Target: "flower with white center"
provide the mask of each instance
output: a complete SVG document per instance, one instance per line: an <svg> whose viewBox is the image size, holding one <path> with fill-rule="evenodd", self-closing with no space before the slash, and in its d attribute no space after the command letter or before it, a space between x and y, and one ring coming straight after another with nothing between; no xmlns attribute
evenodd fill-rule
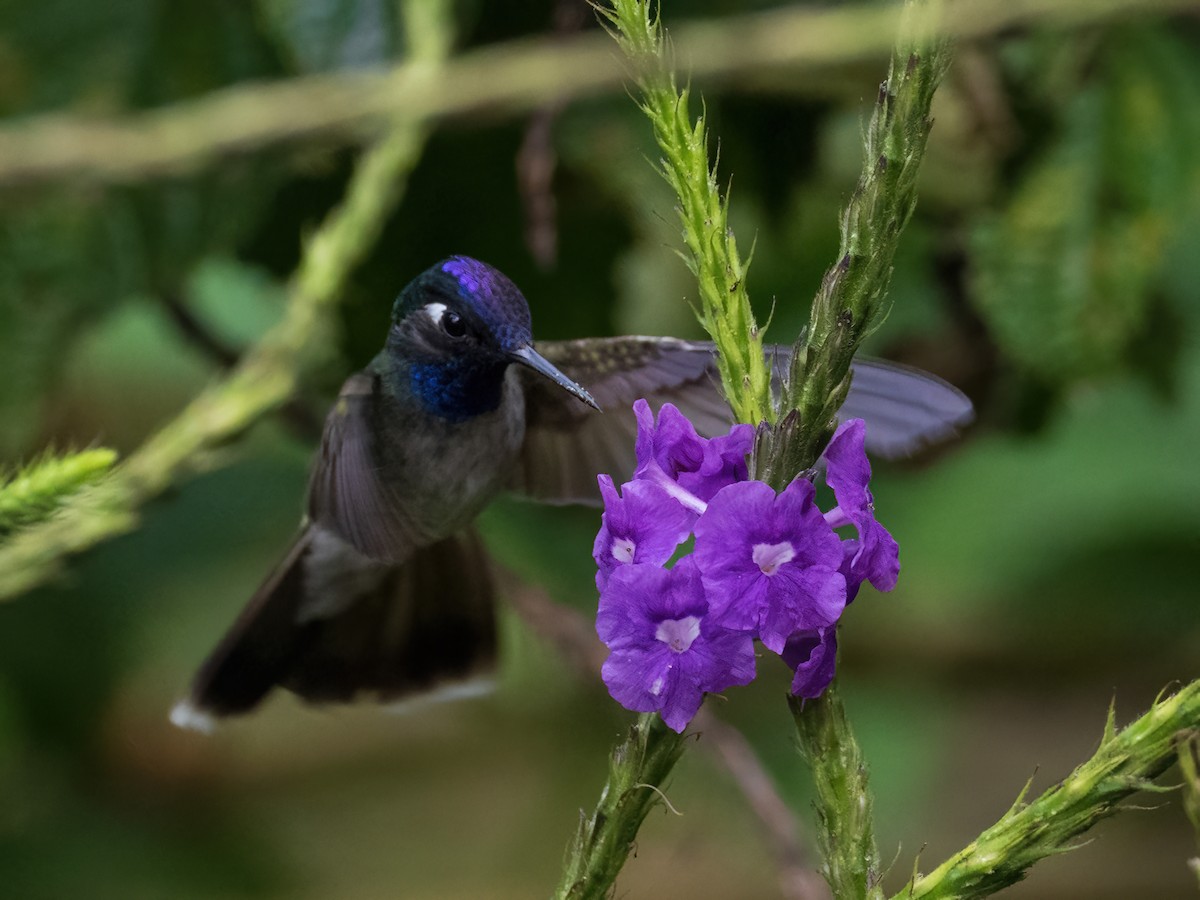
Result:
<svg viewBox="0 0 1200 900"><path fill-rule="evenodd" d="M626 708L642 712L659 712L667 726L681 733L701 706L704 694L751 682L756 672L752 635L729 628L721 615L710 610L699 574L689 557L667 570L654 565L638 564L618 567L611 575L601 595L597 619L597 633L611 651L601 674L612 696Z"/></svg>
<svg viewBox="0 0 1200 900"><path fill-rule="evenodd" d="M594 542L593 556L597 564L597 588L603 590L609 576L617 567L639 563L666 564L679 544L690 536L692 515L668 497L662 488L650 482L636 481L623 485L622 494L618 494L610 476L600 475L598 481L605 508L601 528Z"/></svg>
<svg viewBox="0 0 1200 900"><path fill-rule="evenodd" d="M798 631L833 625L845 606L845 580L838 570L843 558L841 542L815 505L813 484L800 477L778 495L766 483L750 481L729 485L713 497L695 526L696 542L694 556L712 607L726 611L730 625L755 634L772 652L781 652L789 636Z"/></svg>
<svg viewBox="0 0 1200 900"><path fill-rule="evenodd" d="M752 549L752 561L757 565L764 575L771 576L775 575L781 565L791 561L795 556L795 550L790 542L785 542L773 544L755 544Z"/></svg>

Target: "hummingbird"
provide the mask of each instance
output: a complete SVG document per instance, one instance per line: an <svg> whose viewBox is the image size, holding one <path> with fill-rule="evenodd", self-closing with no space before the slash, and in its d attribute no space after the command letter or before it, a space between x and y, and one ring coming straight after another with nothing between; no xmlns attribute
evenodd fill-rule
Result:
<svg viewBox="0 0 1200 900"><path fill-rule="evenodd" d="M488 560L472 523L489 502L506 489L548 503L599 503L596 473L633 474L636 430L631 404L644 396L654 408L671 401L707 436L727 431L731 415L719 389L713 344L662 337L624 336L534 343L528 302L514 283L490 264L455 255L418 274L397 296L384 348L365 369L348 377L327 417L309 481L305 514L291 549L264 581L195 675L187 697L171 711L174 724L206 731L219 718L250 712L278 685L314 703L348 702L364 696L388 702L433 691L467 694L496 666L497 642L493 587ZM868 449L886 457L902 456L949 436L973 417L970 401L951 385L926 372L876 360L855 359L851 386L840 417L867 419ZM788 349L774 347L776 371L786 371Z"/></svg>

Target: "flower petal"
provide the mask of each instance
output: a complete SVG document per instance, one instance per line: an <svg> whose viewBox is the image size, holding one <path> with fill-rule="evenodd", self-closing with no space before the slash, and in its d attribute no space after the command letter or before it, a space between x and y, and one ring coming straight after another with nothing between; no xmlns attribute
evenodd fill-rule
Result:
<svg viewBox="0 0 1200 900"><path fill-rule="evenodd" d="M788 641L782 653L783 660L795 673L791 688L792 694L812 700L821 695L831 682L835 674L837 649L836 627L829 627L796 633Z"/></svg>
<svg viewBox="0 0 1200 900"><path fill-rule="evenodd" d="M639 427L635 449L637 464L635 479L652 479L663 478L675 482L703 504L724 487L747 477L746 456L752 448L754 431L749 425L735 425L727 435L708 439L699 436L691 422L671 403L663 404L656 421L645 399L634 403L634 412Z"/></svg>
<svg viewBox="0 0 1200 900"><path fill-rule="evenodd" d="M602 592L608 579L617 567L634 563L666 564L679 544L690 536L693 515L674 500L660 487L648 481L634 481L622 486L623 495L618 494L609 475L599 475L598 480L605 509L593 548L593 557L597 565L596 585Z"/></svg>
<svg viewBox="0 0 1200 900"><path fill-rule="evenodd" d="M829 515L835 524L852 523L857 531L858 540L845 543L842 570L846 578L849 598L853 599L863 581L867 581L883 592L895 587L899 571L898 545L889 532L875 518L873 495L869 489L871 470L865 450L865 423L860 419L851 419L839 426L824 453L827 465L826 480L834 492L838 505Z"/></svg>
<svg viewBox="0 0 1200 900"><path fill-rule="evenodd" d="M703 701L704 693L693 681L682 677L677 677L664 697L659 711L665 723L677 733L682 733L699 709Z"/></svg>
<svg viewBox="0 0 1200 900"><path fill-rule="evenodd" d="M823 566L802 567L787 565L770 581L768 589L767 612L761 624L759 637L766 647L779 654L792 633L835 624L844 609L846 601L846 585L844 576L835 569Z"/></svg>
<svg viewBox="0 0 1200 900"><path fill-rule="evenodd" d="M672 652L661 645L662 649L651 648L647 650L624 649L612 651L602 666L602 678L612 697L627 709L639 712L657 712L664 703L664 697L673 691L678 674L672 671Z"/></svg>
<svg viewBox="0 0 1200 900"><path fill-rule="evenodd" d="M826 481L834 491L839 506L850 515L850 510L865 507L869 502L867 488L872 473L865 449L865 422L861 419L850 419L840 425L831 439L823 455L826 461Z"/></svg>
<svg viewBox="0 0 1200 900"><path fill-rule="evenodd" d="M617 568L608 580L599 598L596 625L597 635L611 649L651 645L657 624L648 615L646 604L647 597L665 591L670 572L656 566L636 564Z"/></svg>

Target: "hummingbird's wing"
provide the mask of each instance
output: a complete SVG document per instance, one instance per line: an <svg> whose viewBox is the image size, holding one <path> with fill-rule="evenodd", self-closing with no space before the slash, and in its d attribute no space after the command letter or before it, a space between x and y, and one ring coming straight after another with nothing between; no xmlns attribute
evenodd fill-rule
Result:
<svg viewBox="0 0 1200 900"><path fill-rule="evenodd" d="M600 416L544 379L528 377L526 395L527 428L523 454L510 487L548 503L599 503L595 474L608 473L620 482L633 474L636 425L631 409L633 401L645 397L654 409L669 401L685 413L702 435L710 436L727 431L732 418L719 386L714 344L666 338L635 336L538 343L539 352L571 379L588 388L604 412ZM861 417L867 421L867 449L886 458L902 457L951 436L973 418L972 404L959 390L927 372L879 360L859 358L854 361L852 386L838 417L842 419ZM790 365L791 348L783 346L769 346L777 383Z"/></svg>
<svg viewBox="0 0 1200 900"><path fill-rule="evenodd" d="M496 631L490 571L479 536L469 531L416 550L403 564L391 564L367 558L330 531L312 524L305 527L287 556L269 576L194 677L188 697L171 712L175 724L207 731L218 717L249 712L278 684L313 702L346 702L362 696L388 701L447 688L461 695L480 684L479 677L491 672L496 659Z"/></svg>
<svg viewBox="0 0 1200 900"><path fill-rule="evenodd" d="M852 363L853 378L847 397L838 413L839 422L858 417L867 423L866 449L869 453L888 459L898 459L911 456L923 449L951 438L974 420L974 409L970 399L957 388L929 372L889 361L857 356Z"/></svg>
<svg viewBox="0 0 1200 900"><path fill-rule="evenodd" d="M620 337L537 343L538 351L572 380L588 388L603 412L597 413L544 378L526 376L526 434L522 454L509 487L548 503L599 503L596 473L608 473L623 481L633 473L635 461L634 448L637 429L631 406L636 399L645 398L656 408L669 401L686 413L701 434L710 435L727 431L733 418L718 385L711 344L667 338Z"/></svg>
<svg viewBox="0 0 1200 900"><path fill-rule="evenodd" d="M319 452L315 460L309 482L308 513L310 520L332 530L369 558L400 563L417 546L423 542L405 513L405 507L393 497L391 489L381 478L372 443L374 439L371 425L378 417L381 389L379 376L368 369L347 379L332 410L327 417Z"/></svg>

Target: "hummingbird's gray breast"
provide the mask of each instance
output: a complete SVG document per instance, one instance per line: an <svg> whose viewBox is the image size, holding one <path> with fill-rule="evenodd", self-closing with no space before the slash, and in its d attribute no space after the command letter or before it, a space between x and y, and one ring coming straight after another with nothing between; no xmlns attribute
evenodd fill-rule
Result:
<svg viewBox="0 0 1200 900"><path fill-rule="evenodd" d="M520 451L525 433L525 402L521 383L511 366L505 375L501 401L495 409L456 422L413 408L399 410L393 426L385 430L376 448L390 503L408 520L422 543L431 543L451 535L470 523L505 484Z"/></svg>
<svg viewBox="0 0 1200 900"><path fill-rule="evenodd" d="M369 559L395 564L405 561L417 549L447 538L464 528L506 483L521 449L525 431L525 403L521 382L511 369L504 374L499 403L493 409L456 421L432 413L411 396L399 396L385 386L386 375L370 368L348 380L328 418L320 452L310 480L308 511L311 521L336 535Z"/></svg>

